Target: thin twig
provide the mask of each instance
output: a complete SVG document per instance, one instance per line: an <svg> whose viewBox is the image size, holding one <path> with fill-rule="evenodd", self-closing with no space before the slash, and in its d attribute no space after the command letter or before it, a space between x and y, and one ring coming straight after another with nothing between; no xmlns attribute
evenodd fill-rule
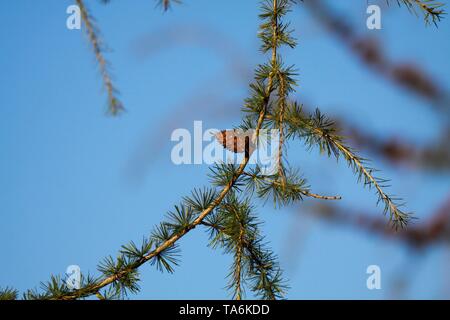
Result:
<svg viewBox="0 0 450 320"><path fill-rule="evenodd" d="M342 197L338 195L334 196L327 196L316 194L304 189L298 189L298 192L305 196L306 196L318 199L327 200L340 200L343 198ZM272 179L267 176L259 176L257 177L269 182L279 186L280 182ZM253 178L256 177L252 174L245 172L242 174Z"/></svg>
<svg viewBox="0 0 450 320"><path fill-rule="evenodd" d="M282 160L283 160L284 133L284 118L286 99L285 85L285 81L283 77L279 76L280 87L279 92L279 100L280 98L279 105L279 121L278 125L279 129L279 134L278 157L278 173L282 182L282 186L283 190L285 189L286 179Z"/></svg>
<svg viewBox="0 0 450 320"><path fill-rule="evenodd" d="M84 0L75 0L80 10L82 20L86 28L86 32L93 49L99 68L100 73L102 77L103 83L107 92L108 98L108 107L109 111L112 115L116 115L120 112L124 110L123 106L119 99L116 97L117 91L112 82L112 78L108 69L108 63L103 55L103 49L101 41L98 35L98 30L83 1Z"/></svg>

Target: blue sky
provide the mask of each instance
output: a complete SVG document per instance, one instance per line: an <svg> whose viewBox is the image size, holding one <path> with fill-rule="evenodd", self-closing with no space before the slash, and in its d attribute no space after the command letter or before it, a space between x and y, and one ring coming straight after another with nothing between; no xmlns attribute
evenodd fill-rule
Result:
<svg viewBox="0 0 450 320"><path fill-rule="evenodd" d="M258 1L228 1L188 0L165 13L156 8L153 0L114 1L106 7L92 0L87 2L111 51L107 54L127 112L116 119L105 115L106 97L91 49L82 30L68 30L66 8L72 1L19 1L0 2L0 65L1 95L0 120L0 240L2 247L0 286L13 286L22 291L36 286L52 274L63 274L68 265L77 264L84 271L95 272L97 263L107 255L115 255L122 244L142 239L192 188L208 185L206 165L175 166L170 159L170 132L176 128L193 129L193 120L202 120L205 128L229 128L239 123L239 107L248 93L247 84L254 66L265 59L257 49ZM271 205L258 205L259 216L265 221L263 228L284 269L291 288L286 298L292 299L329 298L388 299L398 275L404 276L409 285L404 298L442 298L445 278L448 274L448 249L437 247L418 254L399 244L352 229L322 223L298 214L317 200L308 200L293 207L275 211ZM294 50L283 50L286 62L298 68L300 86L296 95L300 100L321 108L324 112L341 117L381 137L401 136L422 146L436 138L449 119L433 111L429 102L396 87L361 64L300 5L289 15L300 45ZM446 89L449 82L450 24L448 19L441 22L438 29L424 26L422 20L395 6L383 11L383 30L370 31L365 28L366 1L332 3L361 33L379 38L393 61L406 61L424 66ZM181 241L182 261L174 274L162 274L150 265L142 267L141 292L134 298L155 299L203 299L230 298L225 288L230 257L206 247L207 234L196 229ZM382 215L373 193L363 188L345 165L306 150L301 143L290 143L289 163L300 168L316 192L343 195L342 204ZM392 192L404 198L410 210L424 220L449 193L449 174L424 172L390 166L375 157L372 163L392 180ZM366 289L366 267L373 263L382 268L382 290Z"/></svg>

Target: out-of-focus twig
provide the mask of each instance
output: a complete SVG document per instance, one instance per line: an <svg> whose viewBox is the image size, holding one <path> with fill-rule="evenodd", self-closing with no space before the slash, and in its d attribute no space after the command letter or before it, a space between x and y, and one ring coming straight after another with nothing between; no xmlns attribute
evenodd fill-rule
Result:
<svg viewBox="0 0 450 320"><path fill-rule="evenodd" d="M311 13L326 27L328 31L339 39L341 43L348 47L353 54L373 70L377 72L390 80L394 83L410 91L431 101L436 106L447 111L449 110L450 100L448 94L426 71L415 65L411 64L401 64L392 62L383 51L379 43L372 38L367 36L359 36L348 22L331 11L322 0L305 0L306 7L309 8Z"/></svg>
<svg viewBox="0 0 450 320"><path fill-rule="evenodd" d="M394 165L404 164L413 167L424 168L428 170L446 170L450 169L450 132L446 132L439 141L423 148L418 147L411 143L406 142L403 138L397 138L393 137L387 140L381 139L362 130L355 127L350 127L345 127L345 133L354 143L358 147L364 148L377 155L380 155Z"/></svg>
<svg viewBox="0 0 450 320"><path fill-rule="evenodd" d="M397 166L407 166L414 169L422 169L434 171L450 170L450 129L445 130L437 140L429 142L426 146L418 146L401 136L396 137L392 136L388 138L381 138L359 127L353 125L339 116L333 116L333 120L335 125L341 133L349 139L354 147L365 150L374 155L382 158L392 165ZM303 105L304 110L312 110L313 108Z"/></svg>
<svg viewBox="0 0 450 320"><path fill-rule="evenodd" d="M353 209L346 209L323 203L316 204L310 208L315 217L321 218L322 220L342 225L352 226L371 233L384 236L393 240L400 240L414 248L419 249L438 243L450 243L450 197L448 197L440 208L427 219L422 222L415 224L411 224L407 229L396 231L386 225L385 221L377 217L359 212Z"/></svg>
<svg viewBox="0 0 450 320"><path fill-rule="evenodd" d="M108 67L108 63L104 56L105 47L99 36L100 32L96 25L95 20L89 13L82 0L75 0L80 9L81 17L86 29L86 33L90 42L96 58L101 76L102 76L103 84L106 90L108 97L108 110L110 114L115 115L124 110L123 105L117 96L118 92L113 83L111 74Z"/></svg>
<svg viewBox="0 0 450 320"><path fill-rule="evenodd" d="M225 72L219 75L214 74L198 85L189 96L169 109L174 111L169 113L165 119L161 120L159 126L153 126L146 137L139 144L138 148L132 155L126 167L127 175L137 182L145 177L146 173L156 159L155 154L152 150L161 150L166 147L164 143L168 142L167 138L177 126L185 125L187 119L194 121L198 117L225 120L233 119L239 115L240 100L220 95L222 91L218 90L216 83L226 83L232 83L237 86L246 84L251 79L252 71L249 67L248 59L243 51L235 41L211 27L199 24L195 25L177 24L156 31L139 38L134 46L134 50L138 58L143 60L170 48L184 45L197 46L203 48L216 55L225 65Z"/></svg>

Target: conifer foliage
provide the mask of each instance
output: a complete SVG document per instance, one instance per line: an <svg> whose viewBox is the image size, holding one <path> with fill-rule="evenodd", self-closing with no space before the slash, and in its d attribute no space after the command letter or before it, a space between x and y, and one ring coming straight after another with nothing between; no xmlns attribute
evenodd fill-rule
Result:
<svg viewBox="0 0 450 320"><path fill-rule="evenodd" d="M278 171L266 176L258 166L248 167L250 154L246 153L240 165L218 164L212 167L210 173L211 186L194 190L168 213L165 220L158 225L139 243L131 242L121 247L116 258L109 256L99 263L97 275L82 274L80 289L72 289L67 286L64 277L52 276L49 281L41 283L40 288L26 291L22 297L26 299L60 299L65 300L80 299L95 296L99 299L120 299L139 291L139 268L147 263L164 272L173 273L180 262L180 239L194 229L202 228L208 233L210 247L230 255L232 260L227 277L227 288L234 299L243 299L248 292L261 299L280 299L285 297L288 287L276 255L270 248L261 231L261 222L252 203L258 199L272 202L279 208L310 197L326 200L338 200L340 196L324 196L313 193L303 175L296 169L289 166L286 160L286 141L301 142L309 149L316 148L327 157L343 158L362 183L375 191L393 228L405 228L412 215L401 210L399 200L387 194L385 190L386 180L374 175L377 171L369 166L369 161L356 154L335 129L333 121L317 110L312 114L306 114L300 104L290 99L290 94L295 90L297 83L297 72L295 67L284 63L279 47L295 48L296 42L292 35L292 30L286 18L296 0L262 0L261 5L259 35L262 53L267 55L267 62L256 67L254 81L249 87L250 96L244 101L241 129L254 130L257 138L262 129L278 129L280 144L277 156ZM110 114L116 114L123 108L116 96L117 91L113 85L107 67L97 29L82 0L75 0L81 9L84 26L96 57L108 95ZM403 0L398 2L410 8L418 7L425 12L425 18L435 22L439 20L443 12L435 1ZM0 299L16 299L19 293L10 287L0 290ZM157 2L165 11L171 6L171 0L161 0ZM110 0L101 0L106 4Z"/></svg>

